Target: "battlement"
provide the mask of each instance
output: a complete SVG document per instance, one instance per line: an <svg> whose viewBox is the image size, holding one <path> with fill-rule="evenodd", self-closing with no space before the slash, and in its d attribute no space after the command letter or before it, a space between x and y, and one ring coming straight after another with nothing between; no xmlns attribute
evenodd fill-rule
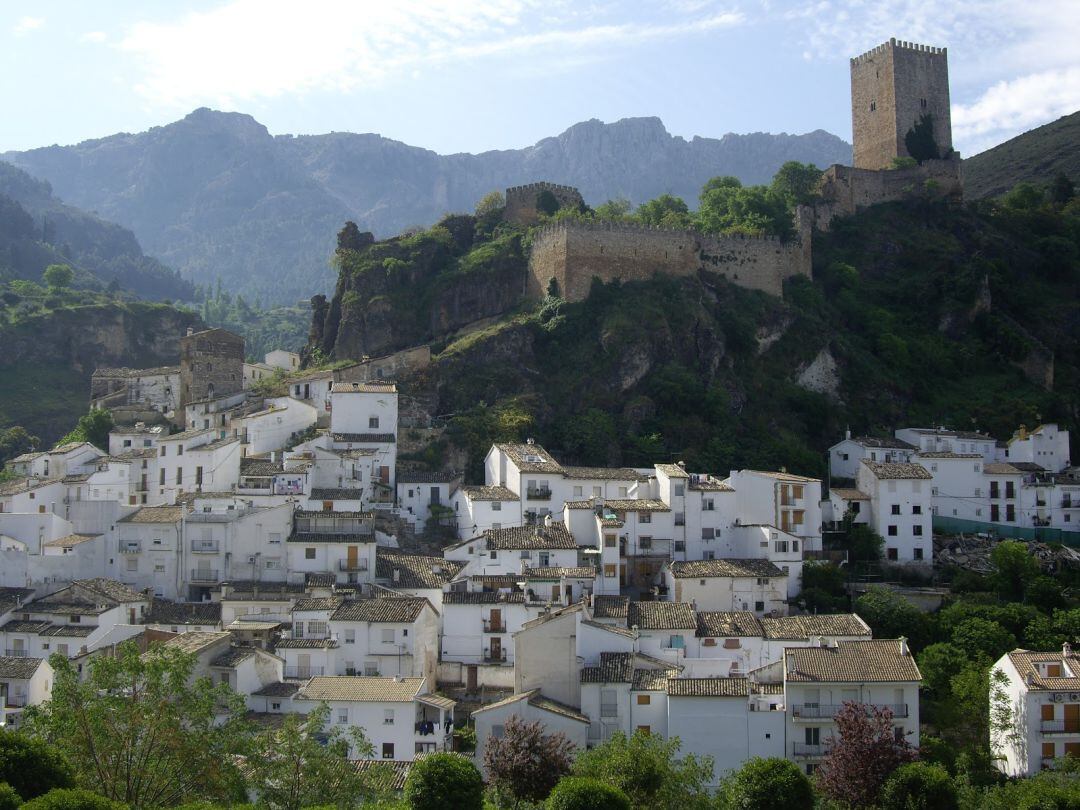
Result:
<svg viewBox="0 0 1080 810"><path fill-rule="evenodd" d="M947 55L947 48L926 45L904 41L898 41L892 37L889 42L881 44L858 56L852 57L850 61L853 65L866 61L891 49L901 49L931 54Z"/></svg>
<svg viewBox="0 0 1080 810"><path fill-rule="evenodd" d="M506 196L529 192L539 192L545 190L554 192L559 191L566 193L579 194L579 190L572 186L553 183L545 181L538 181L517 186L508 187L505 191Z"/></svg>
<svg viewBox="0 0 1080 810"><path fill-rule="evenodd" d="M531 225L539 221L540 215L537 205L541 194L548 193L553 197L560 207L584 207L584 201L578 189L571 186L542 181L530 183L505 189L505 204L504 216L507 221L523 225Z"/></svg>
<svg viewBox="0 0 1080 810"><path fill-rule="evenodd" d="M693 229L668 228L661 226L614 221L580 220L563 220L543 225L533 232L537 237L557 233L568 229L586 231L601 231L634 234L660 233L672 235L681 235L688 239L714 238L738 240L749 240L767 242L784 242L776 235L754 235L737 233L720 237L711 237Z"/></svg>

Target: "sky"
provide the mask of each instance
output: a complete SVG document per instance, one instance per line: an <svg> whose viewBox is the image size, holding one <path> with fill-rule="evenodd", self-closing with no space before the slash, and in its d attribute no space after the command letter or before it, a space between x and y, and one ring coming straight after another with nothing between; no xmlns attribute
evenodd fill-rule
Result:
<svg viewBox="0 0 1080 810"><path fill-rule="evenodd" d="M80 141L167 124L202 106L251 114L273 133L371 132L442 153L521 148L592 117L608 122L632 116L660 116L669 132L686 138L761 131L802 133L821 128L851 140L848 59L891 38L948 47L955 147L966 157L1080 108L1080 0L534 0L106 0L0 0L0 151Z"/></svg>

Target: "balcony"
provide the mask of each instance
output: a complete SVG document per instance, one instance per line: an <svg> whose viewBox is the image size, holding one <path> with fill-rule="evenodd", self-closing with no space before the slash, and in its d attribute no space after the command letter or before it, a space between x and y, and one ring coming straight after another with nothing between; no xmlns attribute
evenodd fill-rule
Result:
<svg viewBox="0 0 1080 810"><path fill-rule="evenodd" d="M820 758L826 756L831 748L831 743L828 742L819 744L794 743L793 753L796 758Z"/></svg>
<svg viewBox="0 0 1080 810"><path fill-rule="evenodd" d="M24 708L27 704L27 695L5 695L0 701L0 706L7 708Z"/></svg>
<svg viewBox="0 0 1080 810"><path fill-rule="evenodd" d="M193 569L191 572L191 582L214 583L219 582L219 571L211 569Z"/></svg>
<svg viewBox="0 0 1080 810"><path fill-rule="evenodd" d="M219 552L220 548L217 542L193 542L192 547L192 553L201 554L199 553L211 554L215 554Z"/></svg>
<svg viewBox="0 0 1080 810"><path fill-rule="evenodd" d="M487 648L484 649L483 659L484 663L505 663L507 659L506 650L502 649L493 651Z"/></svg>
<svg viewBox="0 0 1080 810"><path fill-rule="evenodd" d="M844 708L843 704L794 704L792 708L792 720L811 720L832 719ZM909 714L908 704L878 704L875 708L891 710L894 718L907 718ZM872 706L866 706L868 714Z"/></svg>
<svg viewBox="0 0 1080 810"><path fill-rule="evenodd" d="M369 570L369 565L367 560L356 560L352 561L346 560L338 560L338 570L346 572L365 572Z"/></svg>
<svg viewBox="0 0 1080 810"><path fill-rule="evenodd" d="M1071 499L1066 498L1061 501L1061 508L1065 508L1067 509L1080 507L1080 502L1074 505Z"/></svg>
<svg viewBox="0 0 1080 810"><path fill-rule="evenodd" d="M1043 734L1080 734L1080 722L1073 721L1069 722L1062 720L1042 720L1040 723L1040 729Z"/></svg>
<svg viewBox="0 0 1080 810"><path fill-rule="evenodd" d="M553 495L549 487L539 487L537 488L527 488L526 498L529 500L550 500Z"/></svg>
<svg viewBox="0 0 1080 810"><path fill-rule="evenodd" d="M285 678L292 679L305 679L322 676L324 673L324 667L320 666L312 666L285 666L283 669Z"/></svg>
<svg viewBox="0 0 1080 810"><path fill-rule="evenodd" d="M486 633L503 633L507 632L505 623L500 620L498 621L492 621L485 619L483 622L483 631Z"/></svg>
<svg viewBox="0 0 1080 810"><path fill-rule="evenodd" d="M128 542L120 544L119 551L120 554L137 554L141 552L141 544L137 542Z"/></svg>
<svg viewBox="0 0 1080 810"><path fill-rule="evenodd" d="M8 657L28 657L28 652L25 648L13 649L9 648L5 650L5 655Z"/></svg>
<svg viewBox="0 0 1080 810"><path fill-rule="evenodd" d="M1051 518L1033 517L1033 525L1037 527L1047 527L1051 526Z"/></svg>

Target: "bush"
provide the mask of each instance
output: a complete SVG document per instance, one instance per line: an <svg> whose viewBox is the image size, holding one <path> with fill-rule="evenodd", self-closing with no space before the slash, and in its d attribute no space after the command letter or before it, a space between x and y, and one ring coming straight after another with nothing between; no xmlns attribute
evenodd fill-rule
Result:
<svg viewBox="0 0 1080 810"><path fill-rule="evenodd" d="M52 790L45 794L22 805L20 810L126 810L126 805L111 800L89 790L75 789L58 789Z"/></svg>
<svg viewBox="0 0 1080 810"><path fill-rule="evenodd" d="M551 792L546 805L547 810L630 810L630 801L624 792L614 786L595 779L579 777L566 777L561 780Z"/></svg>
<svg viewBox="0 0 1080 810"><path fill-rule="evenodd" d="M879 803L882 810L955 810L958 806L958 792L947 771L942 766L918 762L899 766L883 785Z"/></svg>
<svg viewBox="0 0 1080 810"><path fill-rule="evenodd" d="M480 772L471 762L462 756L450 753L435 753L413 764L405 785L404 796L411 810L439 810L446 807L460 808L464 810L480 810L483 806L483 782Z"/></svg>
<svg viewBox="0 0 1080 810"><path fill-rule="evenodd" d="M769 810L776 807L807 808L814 806L814 792L810 782L796 764L781 758L754 758L748 761L724 781L721 793L727 806L744 810Z"/></svg>
<svg viewBox="0 0 1080 810"><path fill-rule="evenodd" d="M55 788L65 788L74 785L69 767L58 752L43 741L18 732L0 731L0 782L6 783L25 800L33 799Z"/></svg>
<svg viewBox="0 0 1080 810"><path fill-rule="evenodd" d="M0 783L0 810L15 810L22 804L22 800L18 793L7 783Z"/></svg>

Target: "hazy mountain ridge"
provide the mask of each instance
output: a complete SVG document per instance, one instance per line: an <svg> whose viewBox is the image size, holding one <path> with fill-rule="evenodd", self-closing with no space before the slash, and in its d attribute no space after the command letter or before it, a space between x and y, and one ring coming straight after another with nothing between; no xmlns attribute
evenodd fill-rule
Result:
<svg viewBox="0 0 1080 810"><path fill-rule="evenodd" d="M372 134L335 133L306 136L273 136L251 116L200 109L177 122L136 134L123 133L70 146L54 146L3 155L4 159L51 183L62 199L131 228L147 250L198 283L213 283L219 276L227 287L264 302L290 301L332 288L335 273L329 266L335 230L348 218L384 237L415 225L430 224L446 212L470 210L487 191L542 179L577 185L590 204L622 195L637 203L668 191L694 201L703 182L715 175L732 174L749 183L767 182L782 163L791 159L823 165L850 161L850 145L821 130L803 135L750 134L688 140L670 135L658 118L625 119L611 124L588 120L524 149L444 155Z"/></svg>
<svg viewBox="0 0 1080 810"><path fill-rule="evenodd" d="M986 151L965 160L963 166L966 197L971 199L998 196L1008 191L1017 183L1023 181L1046 185L1059 174L1064 174L1080 186L1080 151L1076 148L1080 140L1080 112L1076 112L1022 134Z"/></svg>

